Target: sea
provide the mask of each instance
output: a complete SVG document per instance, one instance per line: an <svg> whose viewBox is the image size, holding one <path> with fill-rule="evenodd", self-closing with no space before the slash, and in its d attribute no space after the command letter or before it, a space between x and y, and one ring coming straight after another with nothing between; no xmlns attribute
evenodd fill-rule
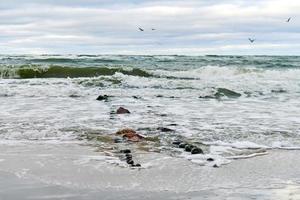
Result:
<svg viewBox="0 0 300 200"><path fill-rule="evenodd" d="M131 128L145 136L161 138L161 149L172 146L172 141L177 140L191 141L200 145L211 147L205 152L218 154L221 158L225 158L243 155L245 149L284 149L289 150L300 149L300 56L228 56L209 55L203 56L160 55L6 55L0 55L0 143L37 142L49 142L62 143L68 141L82 141L82 135L89 133L104 135L112 134L123 128ZM115 112L120 106L130 110L130 114L116 115ZM107 95L108 99L104 101L96 100L99 95ZM252 156L248 151L245 156Z"/></svg>

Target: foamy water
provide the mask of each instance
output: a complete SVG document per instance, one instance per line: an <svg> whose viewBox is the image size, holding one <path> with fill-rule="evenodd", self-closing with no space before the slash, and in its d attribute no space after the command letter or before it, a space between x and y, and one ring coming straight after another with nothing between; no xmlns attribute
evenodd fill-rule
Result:
<svg viewBox="0 0 300 200"><path fill-rule="evenodd" d="M76 141L78 135L88 132L97 132L101 134L110 134L122 128L129 127L137 130L144 135L157 135L164 139L182 136L190 140L222 148L218 150L221 154L209 149L210 153L221 159L232 159L241 152L228 154L228 148L239 149L262 149L275 148L296 149L300 147L300 100L300 57L226 57L202 56L197 57L169 56L84 56L0 56L0 70L2 79L0 79L0 140L5 141L45 141L52 140L57 142L68 141ZM121 105L131 111L131 115L121 116L110 114ZM108 102L96 100L97 96L106 94L112 96ZM175 133L163 133L156 129L159 127L167 127L173 129ZM229 91L234 92L239 95L231 95ZM253 152L245 154L249 156ZM84 73L84 77L79 76Z"/></svg>

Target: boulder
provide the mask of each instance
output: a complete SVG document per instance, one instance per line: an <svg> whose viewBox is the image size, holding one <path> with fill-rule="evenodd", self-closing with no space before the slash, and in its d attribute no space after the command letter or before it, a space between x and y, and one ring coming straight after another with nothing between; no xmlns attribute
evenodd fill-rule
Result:
<svg viewBox="0 0 300 200"><path fill-rule="evenodd" d="M143 138L144 140L144 137L135 132L133 129L125 128L127 129L123 129L116 132L116 135L120 135L124 138L130 141L134 142L138 142L142 140Z"/></svg>
<svg viewBox="0 0 300 200"><path fill-rule="evenodd" d="M129 110L122 107L119 107L117 110L116 114L130 114L130 111Z"/></svg>

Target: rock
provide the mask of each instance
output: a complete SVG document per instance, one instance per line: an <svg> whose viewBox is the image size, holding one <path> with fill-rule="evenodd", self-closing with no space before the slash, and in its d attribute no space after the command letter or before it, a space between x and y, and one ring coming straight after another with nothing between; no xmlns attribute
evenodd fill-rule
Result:
<svg viewBox="0 0 300 200"><path fill-rule="evenodd" d="M174 132L174 130L169 128L163 127L159 127L158 130L160 130L162 132Z"/></svg>
<svg viewBox="0 0 300 200"><path fill-rule="evenodd" d="M213 158L209 158L208 157L207 161L211 162L215 160Z"/></svg>
<svg viewBox="0 0 300 200"><path fill-rule="evenodd" d="M140 97L136 96L131 96L135 99L140 99Z"/></svg>
<svg viewBox="0 0 300 200"><path fill-rule="evenodd" d="M142 140L143 138L144 140L144 137L138 134L132 129L126 128L127 129L123 129L116 132L116 135L120 135L124 138L125 138L130 141L134 142L138 142Z"/></svg>
<svg viewBox="0 0 300 200"><path fill-rule="evenodd" d="M156 97L160 98L164 96L162 95L156 95Z"/></svg>
<svg viewBox="0 0 300 200"><path fill-rule="evenodd" d="M117 110L116 114L130 114L130 111L129 110L122 107L119 107Z"/></svg>
<svg viewBox="0 0 300 200"><path fill-rule="evenodd" d="M108 101L109 97L108 95L99 95L96 100L101 101Z"/></svg>
<svg viewBox="0 0 300 200"><path fill-rule="evenodd" d="M134 167L141 167L141 164L135 164Z"/></svg>
<svg viewBox="0 0 300 200"><path fill-rule="evenodd" d="M172 144L175 145L180 145L181 143L181 141L173 141Z"/></svg>
<svg viewBox="0 0 300 200"><path fill-rule="evenodd" d="M125 153L126 154L131 153L131 150L130 149L126 149L124 150L120 150L120 153Z"/></svg>
<svg viewBox="0 0 300 200"><path fill-rule="evenodd" d="M126 159L132 159L132 155L131 154L127 154L125 155Z"/></svg>
<svg viewBox="0 0 300 200"><path fill-rule="evenodd" d="M171 123L171 124L168 125L170 126L177 126L179 125L175 123Z"/></svg>
<svg viewBox="0 0 300 200"><path fill-rule="evenodd" d="M134 165L134 161L131 159L129 160L127 160L127 164Z"/></svg>
<svg viewBox="0 0 300 200"><path fill-rule="evenodd" d="M219 166L216 164L213 165L214 168L218 168Z"/></svg>
<svg viewBox="0 0 300 200"><path fill-rule="evenodd" d="M120 138L115 138L114 141L114 143L122 143L124 141Z"/></svg>
<svg viewBox="0 0 300 200"><path fill-rule="evenodd" d="M188 144L184 143L180 143L178 147L181 148L186 148L184 147Z"/></svg>
<svg viewBox="0 0 300 200"><path fill-rule="evenodd" d="M203 154L203 153L202 149L198 148L199 147L195 147L191 149L191 154Z"/></svg>
<svg viewBox="0 0 300 200"><path fill-rule="evenodd" d="M195 147L193 145L189 145L189 144L185 146L185 151L190 152L191 152L191 150Z"/></svg>

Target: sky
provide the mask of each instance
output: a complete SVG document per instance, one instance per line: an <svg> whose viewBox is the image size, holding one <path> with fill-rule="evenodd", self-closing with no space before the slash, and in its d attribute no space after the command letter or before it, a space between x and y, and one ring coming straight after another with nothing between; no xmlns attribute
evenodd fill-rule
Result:
<svg viewBox="0 0 300 200"><path fill-rule="evenodd" d="M300 0L180 0L51 0L0 0L0 54L162 54L205 55L209 54L232 55L300 55ZM256 39L254 43L250 43L248 38ZM290 22L285 21L291 16ZM139 31L139 26L145 31Z"/></svg>

